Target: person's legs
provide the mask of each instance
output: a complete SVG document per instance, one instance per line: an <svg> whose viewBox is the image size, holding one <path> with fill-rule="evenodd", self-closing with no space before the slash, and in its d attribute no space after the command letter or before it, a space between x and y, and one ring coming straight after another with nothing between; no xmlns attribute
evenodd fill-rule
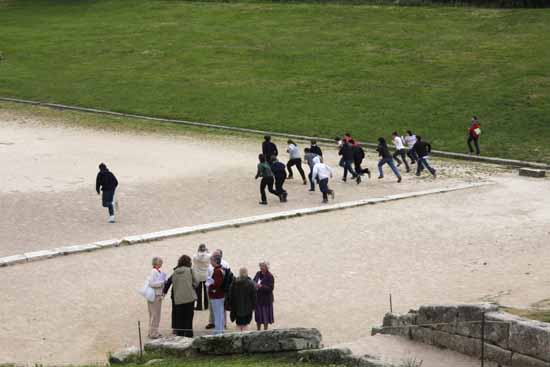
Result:
<svg viewBox="0 0 550 367"><path fill-rule="evenodd" d="M279 197L278 193L275 191L274 186L274 178L272 177L267 177L266 180L267 187L269 192L274 195L278 197Z"/></svg>
<svg viewBox="0 0 550 367"><path fill-rule="evenodd" d="M161 317L162 297L156 295L155 302L147 302L150 307L149 314L150 312L150 323L149 338L155 338L160 335L159 330L160 321Z"/></svg>
<svg viewBox="0 0 550 367"><path fill-rule="evenodd" d="M266 193L265 190L267 185L268 179L267 177L263 177L261 180L260 184L261 202L263 203L267 203Z"/></svg>
<svg viewBox="0 0 550 367"><path fill-rule="evenodd" d="M201 310L203 309L202 300L203 282L199 282L198 286L195 289L197 298L196 303L196 307L195 309L200 311Z"/></svg>
<svg viewBox="0 0 550 367"><path fill-rule="evenodd" d="M432 168L429 164L427 159L423 158L423 164L426 169L435 177L436 173L435 169Z"/></svg>
<svg viewBox="0 0 550 367"><path fill-rule="evenodd" d="M416 176L420 176L421 173L424 168L424 164L425 162L424 158L420 157L418 157L417 161L417 165Z"/></svg>
<svg viewBox="0 0 550 367"><path fill-rule="evenodd" d="M214 334L222 334L224 330L224 299L222 298L220 299L212 299L212 302L211 300L214 316L214 320L215 330Z"/></svg>
<svg viewBox="0 0 550 367"><path fill-rule="evenodd" d="M102 206L108 209L109 216L112 217L109 219L114 219L114 208L113 204L114 198L114 190L110 191L103 191L102 194Z"/></svg>
<svg viewBox="0 0 550 367"><path fill-rule="evenodd" d="M264 325L264 330L268 330L268 325L266 322Z"/></svg>
<svg viewBox="0 0 550 367"><path fill-rule="evenodd" d="M305 184L306 184L306 180L304 171L302 167L301 159L296 159L296 163L295 163L297 168L304 183Z"/></svg>
<svg viewBox="0 0 550 367"><path fill-rule="evenodd" d="M207 309L209 309L209 301L207 288L205 282L202 282L203 292L204 296L203 297L204 307L205 311Z"/></svg>
<svg viewBox="0 0 550 367"><path fill-rule="evenodd" d="M406 158L405 150L403 149L402 148L399 152L403 162L404 163L406 168L406 172L409 172L410 170L410 168Z"/></svg>
<svg viewBox="0 0 550 367"><path fill-rule="evenodd" d="M479 155L480 153L479 142L479 138L475 138L473 139L476 151L476 154Z"/></svg>
<svg viewBox="0 0 550 367"><path fill-rule="evenodd" d="M379 178L383 178L384 176L383 170L383 166L386 162L386 160L387 159L383 158L379 160L378 165L379 174Z"/></svg>
<svg viewBox="0 0 550 367"><path fill-rule="evenodd" d="M310 191L315 191L315 183L312 177L312 171L310 167L310 170L308 176L310 183Z"/></svg>
<svg viewBox="0 0 550 367"><path fill-rule="evenodd" d="M397 161L397 165L400 166L402 163L400 159L399 160L400 151L398 150L396 150L393 155L392 155L395 160Z"/></svg>
<svg viewBox="0 0 550 367"><path fill-rule="evenodd" d="M395 165L392 159L391 159L387 162L391 169L398 179L399 182L401 180L401 176L399 171Z"/></svg>
<svg viewBox="0 0 550 367"><path fill-rule="evenodd" d="M257 323L257 330L260 331L261 329L261 324L259 323Z"/></svg>
<svg viewBox="0 0 550 367"><path fill-rule="evenodd" d="M193 336L193 321L194 315L193 302L182 305L184 306L183 315L183 321L182 325L184 330L183 331L183 336L189 337L192 338Z"/></svg>
<svg viewBox="0 0 550 367"><path fill-rule="evenodd" d="M321 193L322 191L323 202L328 202L328 195L329 191L328 186L328 178L326 178L319 181L319 186Z"/></svg>
<svg viewBox="0 0 550 367"><path fill-rule="evenodd" d="M209 298L208 297L209 315L209 321L206 328L208 329L213 328L214 322L214 313L212 304L212 300Z"/></svg>
<svg viewBox="0 0 550 367"><path fill-rule="evenodd" d="M475 152L474 151L471 144L474 139L473 138L471 135L469 135L467 141L468 146L470 154L471 153Z"/></svg>
<svg viewBox="0 0 550 367"><path fill-rule="evenodd" d="M293 174L292 167L294 164L294 160L292 159L287 162L287 168L289 175L288 174L288 179L293 179Z"/></svg>

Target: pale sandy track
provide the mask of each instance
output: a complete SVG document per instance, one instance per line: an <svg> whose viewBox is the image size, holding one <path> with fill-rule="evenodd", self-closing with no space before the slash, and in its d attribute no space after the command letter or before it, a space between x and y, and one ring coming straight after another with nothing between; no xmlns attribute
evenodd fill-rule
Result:
<svg viewBox="0 0 550 367"><path fill-rule="evenodd" d="M135 292L147 273L151 255L164 256L168 270L182 253L192 254L202 240L212 248L221 247L234 268L244 265L255 270L258 258L270 259L276 279L276 326L320 327L327 345L348 343L356 353L380 352L395 359L408 354L425 359L424 367L454 366L459 367L477 366L479 362L462 356L406 343L394 337L383 343L381 337L369 337L371 327L379 325L388 307L388 293L394 294L394 309L403 313L424 303L492 300L521 307L548 297L550 270L547 265L550 224L550 180L525 179L489 168L436 161L442 168L442 183L489 176L497 185L477 189L244 227L129 247L106 250L0 269L2 300L0 318L0 362L63 364L104 361L106 352L126 344L136 344L136 320L147 320L145 303ZM23 130L15 116L0 125L3 140L13 140L16 144L0 146L2 165L33 179L2 179L1 250L4 254L108 238L122 234L141 233L157 229L280 210L283 205L276 203L266 209L257 206L256 183L247 178L254 173L256 146L245 140L212 145L237 162L230 174L220 162L211 174L192 167L203 158L183 159L196 150L193 139L128 136L113 137L100 132L73 135L81 143L69 149L90 151L53 176L31 175L37 168L7 151L18 147L17 139L6 139L6 131ZM118 225L108 226L89 181L96 173L95 142L117 138L139 148L122 158L124 149L110 157L127 186L121 192L124 212ZM361 187L334 183L340 200L418 190L439 185L430 179L417 180L410 177L400 186L388 180ZM305 207L319 204L319 196L307 193L296 182L288 185L295 200L288 207ZM54 139L53 148L63 143L65 129L61 129L47 139ZM165 303L162 329L169 329L169 302ZM65 183L75 177L87 178L69 191ZM54 168L64 160L54 157L40 161ZM197 330L202 330L206 314L196 315ZM160 155L150 147L167 145L167 153ZM143 172L154 172L158 180L149 182ZM46 187L43 177L55 177L53 187ZM33 123L28 129L39 129L42 137L49 133ZM334 152L328 160L336 164ZM161 170L158 160L166 162ZM20 193L10 192L18 186Z"/></svg>

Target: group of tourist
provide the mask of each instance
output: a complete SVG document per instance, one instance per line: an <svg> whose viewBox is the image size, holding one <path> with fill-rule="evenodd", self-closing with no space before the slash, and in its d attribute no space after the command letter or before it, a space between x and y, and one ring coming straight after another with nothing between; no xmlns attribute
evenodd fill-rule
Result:
<svg viewBox="0 0 550 367"><path fill-rule="evenodd" d="M223 250L217 249L210 254L205 244L201 244L193 258L187 255L181 255L169 278L162 270L163 260L157 256L152 259L152 269L141 292L147 300L149 315L149 328L148 337L153 339L161 337L159 330L163 298L170 292L172 304L171 324L173 333L178 336L193 337L193 320L195 311L209 310L209 321L205 329L214 329L214 334L221 334L227 326L227 311L231 321L235 323L240 331L245 331L252 320L253 314L258 331L263 327L266 331L269 325L274 323L273 300L274 278L269 269L269 264L266 260L259 263L259 270L251 280L246 267L239 268L238 276L234 276L229 265L223 258Z"/></svg>

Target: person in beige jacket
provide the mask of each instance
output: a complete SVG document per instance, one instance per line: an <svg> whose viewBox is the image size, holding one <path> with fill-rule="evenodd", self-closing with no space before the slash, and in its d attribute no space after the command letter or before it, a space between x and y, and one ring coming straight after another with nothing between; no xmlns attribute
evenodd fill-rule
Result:
<svg viewBox="0 0 550 367"><path fill-rule="evenodd" d="M210 264L210 254L205 244L200 244L196 253L193 258L193 264L192 268L197 279L198 285L196 289L197 297L197 301L195 310L208 310L208 294L205 282L208 276L208 271Z"/></svg>
<svg viewBox="0 0 550 367"><path fill-rule="evenodd" d="M186 255L182 255L179 259L172 275L166 282L163 290L165 295L172 286L171 298L172 300L172 325L173 333L180 336L193 338L193 328L194 304L197 298L195 289L198 284L196 277L192 268L192 262L190 257Z"/></svg>
<svg viewBox="0 0 550 367"><path fill-rule="evenodd" d="M155 298L153 302L148 301L149 323L149 330L148 334L149 338L155 339L160 337L159 327L161 316L162 301L164 295L163 290L166 279L166 274L160 270L163 264L163 260L159 257L154 257L152 260L152 266L153 268L148 278L148 283L155 293Z"/></svg>

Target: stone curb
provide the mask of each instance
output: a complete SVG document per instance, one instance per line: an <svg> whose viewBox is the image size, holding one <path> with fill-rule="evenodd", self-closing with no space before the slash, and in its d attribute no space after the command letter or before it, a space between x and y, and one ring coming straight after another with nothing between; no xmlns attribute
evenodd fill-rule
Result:
<svg viewBox="0 0 550 367"><path fill-rule="evenodd" d="M495 184L485 180L484 182L464 183L446 187L392 195L382 197L359 200L310 208L297 209L229 220L186 227L181 227L138 235L127 236L121 239L114 239L79 245L68 246L13 255L0 258L0 267L48 259L61 256L79 253L95 251L100 249L128 245L132 245L198 233L204 233L233 227L238 228L242 226L309 215L322 213L393 201L461 190L480 187Z"/></svg>
<svg viewBox="0 0 550 367"><path fill-rule="evenodd" d="M202 127L247 133L266 135L304 140L310 140L314 139L319 142L330 143L334 143L334 139L315 137L295 134L291 134L253 129L234 127L202 122L197 122L175 119L155 117L90 108L51 103L4 97L0 97L0 101L25 104L47 107L56 109L71 110L75 111L131 118L162 122L173 123L192 126ZM517 167L528 167L542 169L550 169L550 164L535 162L524 161L494 157L479 156L436 150L432 150L431 155L453 159L464 160ZM376 148L377 144L366 142L359 142L366 147Z"/></svg>

